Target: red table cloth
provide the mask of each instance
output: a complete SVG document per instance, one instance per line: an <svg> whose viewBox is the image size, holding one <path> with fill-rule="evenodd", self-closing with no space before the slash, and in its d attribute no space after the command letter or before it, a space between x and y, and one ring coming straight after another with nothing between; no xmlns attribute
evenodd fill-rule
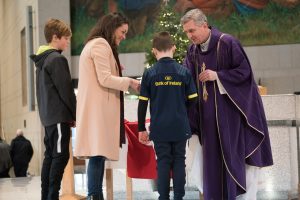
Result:
<svg viewBox="0 0 300 200"><path fill-rule="evenodd" d="M125 121L125 128L126 134L128 141L127 165L127 173L128 177L133 178L152 179L156 179L157 177L156 162L155 152L153 146L148 146L140 143L138 139L138 124L137 122L133 122ZM149 123L150 120L147 120L146 123Z"/></svg>

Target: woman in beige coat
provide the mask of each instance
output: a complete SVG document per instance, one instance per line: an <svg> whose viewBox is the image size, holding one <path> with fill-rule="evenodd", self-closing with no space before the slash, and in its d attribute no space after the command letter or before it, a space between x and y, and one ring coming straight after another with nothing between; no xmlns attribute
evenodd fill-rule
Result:
<svg viewBox="0 0 300 200"><path fill-rule="evenodd" d="M103 16L90 32L83 50L80 56L79 67L79 82L78 86L76 123L77 127L75 150L74 155L78 157L90 158L87 171L88 181L88 199L103 199L102 186L105 162L105 159L112 160L119 160L119 148L121 144L125 142L124 117L124 106L123 91L127 91L129 87L139 90L139 81L126 77L122 77L121 66L119 61L117 48L121 41L125 39L128 28L128 21L124 16L119 13L114 13Z"/></svg>

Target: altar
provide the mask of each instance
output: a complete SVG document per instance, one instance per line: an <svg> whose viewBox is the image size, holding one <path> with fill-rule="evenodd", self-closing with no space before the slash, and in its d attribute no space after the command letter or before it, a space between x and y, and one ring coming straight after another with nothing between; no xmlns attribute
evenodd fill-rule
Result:
<svg viewBox="0 0 300 200"><path fill-rule="evenodd" d="M268 123L272 151L273 153L274 165L269 167L263 168L260 173L258 184L258 195L262 196L266 199L276 199L274 195L280 196L280 199L289 199L298 196L300 177L298 173L300 160L299 155L300 155L299 144L300 105L300 95L287 94L285 95L263 95L262 98ZM105 179L107 199L113 199L114 187L115 185L113 180L122 180L127 194L126 200L133 199L133 191L140 190L153 190L153 188L140 187L140 185L135 185L133 180L125 172L124 177L114 177L113 172L121 169L125 171L127 167L128 141L120 150L120 161L106 162L106 181ZM195 177L191 167L194 161L193 154L196 150L192 147L187 150L187 182L186 187L201 191L199 180L195 181ZM137 119L137 109L138 99L129 99L125 98L125 118L130 122L135 122ZM144 182L151 182L153 177L145 177ZM150 118L149 113L148 113L146 118Z"/></svg>

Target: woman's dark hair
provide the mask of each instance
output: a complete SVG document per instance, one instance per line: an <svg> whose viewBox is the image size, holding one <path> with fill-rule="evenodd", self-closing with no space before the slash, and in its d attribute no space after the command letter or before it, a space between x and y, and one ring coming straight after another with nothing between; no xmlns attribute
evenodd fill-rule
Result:
<svg viewBox="0 0 300 200"><path fill-rule="evenodd" d="M110 45L112 49L113 53L118 65L120 66L120 64L118 56L118 49L115 40L114 34L116 29L124 24L129 24L129 22L127 18L122 14L117 12L113 13L112 13L105 15L99 19L95 26L92 28L85 42L85 44L91 40L95 38L101 37L105 39Z"/></svg>

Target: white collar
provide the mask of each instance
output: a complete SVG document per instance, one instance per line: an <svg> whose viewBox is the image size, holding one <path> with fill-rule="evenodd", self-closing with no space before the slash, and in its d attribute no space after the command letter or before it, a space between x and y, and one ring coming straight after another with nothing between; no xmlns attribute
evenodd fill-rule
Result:
<svg viewBox="0 0 300 200"><path fill-rule="evenodd" d="M211 30L209 33L209 37L208 38L204 43L200 44L200 45L202 52L206 52L208 49L209 44L211 37Z"/></svg>

